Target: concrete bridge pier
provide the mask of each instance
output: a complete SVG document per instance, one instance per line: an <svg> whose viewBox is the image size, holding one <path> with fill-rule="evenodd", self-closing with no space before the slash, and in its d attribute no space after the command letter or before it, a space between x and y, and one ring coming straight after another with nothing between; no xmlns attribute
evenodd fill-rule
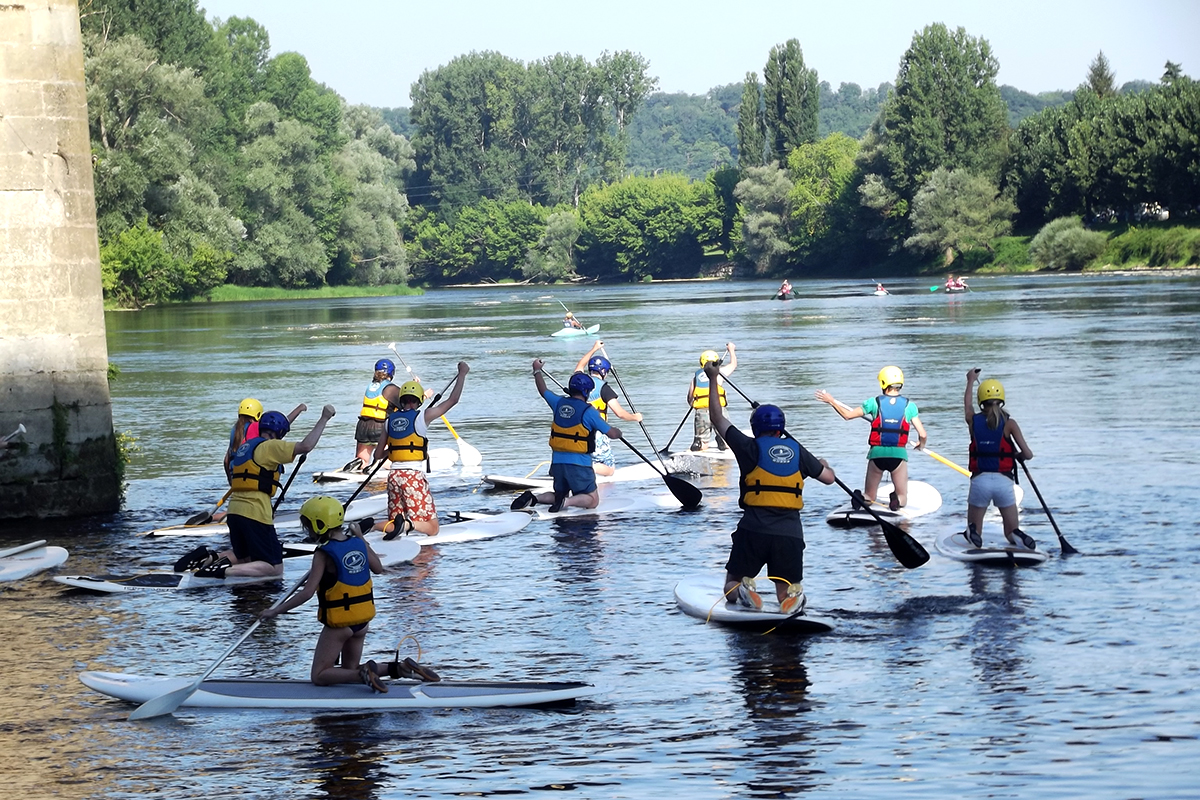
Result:
<svg viewBox="0 0 1200 800"><path fill-rule="evenodd" d="M107 354L79 15L76 0L0 1L0 438L24 423L28 432L0 452L0 519L86 515L118 510L120 485L107 376Z"/></svg>

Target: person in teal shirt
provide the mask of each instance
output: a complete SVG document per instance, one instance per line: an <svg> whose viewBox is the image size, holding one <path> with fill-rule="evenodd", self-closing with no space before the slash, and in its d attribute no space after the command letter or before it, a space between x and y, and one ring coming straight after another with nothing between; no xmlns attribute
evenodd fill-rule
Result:
<svg viewBox="0 0 1200 800"><path fill-rule="evenodd" d="M815 393L816 399L829 404L846 420L862 417L871 421L872 425L869 439L868 462L863 494L868 501L874 502L884 472L889 472L895 489L889 496L889 508L895 511L907 505L907 444L910 430L915 428L919 436L918 449L926 445L927 433L919 419L917 405L901 394L904 380L903 372L897 366L888 366L879 371L878 378L882 394L868 399L855 409L838 401L823 389Z"/></svg>

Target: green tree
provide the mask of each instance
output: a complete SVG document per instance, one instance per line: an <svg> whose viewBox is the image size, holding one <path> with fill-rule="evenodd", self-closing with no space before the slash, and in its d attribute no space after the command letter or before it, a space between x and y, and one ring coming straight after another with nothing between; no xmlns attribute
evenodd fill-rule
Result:
<svg viewBox="0 0 1200 800"><path fill-rule="evenodd" d="M760 275L771 274L791 252L791 219L788 206L792 185L785 170L774 163L760 167L752 167L744 171L744 176L735 189L735 195L740 204L742 212L740 245L743 256L754 265L756 273Z"/></svg>
<svg viewBox="0 0 1200 800"><path fill-rule="evenodd" d="M788 159L788 170L793 183L788 203L793 238L791 246L797 260L803 262L813 258L828 258L843 247L849 228L848 222L857 200L852 189L857 175L856 159L860 143L843 134L835 133L818 142L802 145L793 150Z"/></svg>
<svg viewBox="0 0 1200 800"><path fill-rule="evenodd" d="M1078 271L1095 259L1104 251L1107 244L1107 236L1099 232L1085 230L1079 217L1063 217L1047 223L1030 242L1029 255L1033 262L1044 268Z"/></svg>
<svg viewBox="0 0 1200 800"><path fill-rule="evenodd" d="M909 250L944 253L944 265L949 265L957 254L976 249L991 250L991 241L1009 232L1015 207L1011 201L1000 196L997 187L985 177L974 175L965 169L951 170L940 168L933 173L914 199L911 215L914 234L903 243Z"/></svg>
<svg viewBox="0 0 1200 800"><path fill-rule="evenodd" d="M1115 75L1111 70L1107 59L1101 50L1089 65L1085 84L1101 100L1114 96L1116 92Z"/></svg>
<svg viewBox="0 0 1200 800"><path fill-rule="evenodd" d="M571 280L577 278L574 262L574 248L581 230L579 216L574 210L561 210L553 213L547 218L545 228L537 243L528 250L525 263L522 269L524 275L527 280L550 283L562 280Z"/></svg>
<svg viewBox="0 0 1200 800"><path fill-rule="evenodd" d="M139 308L173 299L187 299L207 291L222 282L225 276L219 259L210 258L207 250L194 260L174 257L164 246L162 233L151 228L146 219L142 220L111 238L100 250L102 286L107 296L123 307Z"/></svg>
<svg viewBox="0 0 1200 800"><path fill-rule="evenodd" d="M755 72L748 72L744 81L741 102L739 106L737 127L738 143L738 165L742 170L764 165L766 142L766 133L762 107L762 92Z"/></svg>
<svg viewBox="0 0 1200 800"><path fill-rule="evenodd" d="M764 118L768 159L784 165L790 152L796 147L816 140L818 127L818 81L816 71L806 67L798 39L791 39L782 45L777 45L771 49L764 71Z"/></svg>
<svg viewBox="0 0 1200 800"><path fill-rule="evenodd" d="M715 204L720 221L720 230L716 243L728 257L733 248L733 233L735 229L738 212L737 199L735 195L736 187L740 179L740 171L730 165L710 172L707 179L713 187Z"/></svg>
<svg viewBox="0 0 1200 800"><path fill-rule="evenodd" d="M658 278L693 276L698 273L704 247L716 240L720 227L712 185L706 182L690 182L684 176L667 174L654 177L632 176L615 183L590 187L583 195L579 206L582 229L577 245L578 270L580 274L590 278L640 280L647 276Z"/></svg>

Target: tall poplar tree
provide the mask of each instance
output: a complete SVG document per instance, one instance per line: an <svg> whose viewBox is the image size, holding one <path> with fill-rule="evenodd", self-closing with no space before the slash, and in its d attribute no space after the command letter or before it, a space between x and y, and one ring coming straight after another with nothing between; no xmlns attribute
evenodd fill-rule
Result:
<svg viewBox="0 0 1200 800"><path fill-rule="evenodd" d="M738 166L742 171L764 165L765 137L761 90L756 73L748 71L744 81L737 126L738 144Z"/></svg>
<svg viewBox="0 0 1200 800"><path fill-rule="evenodd" d="M816 71L805 66L802 50L797 39L792 39L771 49L764 72L764 119L766 131L768 158L783 165L791 151L801 145L816 142L818 129L818 79Z"/></svg>
<svg viewBox="0 0 1200 800"><path fill-rule="evenodd" d="M1086 85L1102 100L1116 95L1115 75L1112 71L1107 59L1101 49L1096 57L1089 65L1086 81Z"/></svg>

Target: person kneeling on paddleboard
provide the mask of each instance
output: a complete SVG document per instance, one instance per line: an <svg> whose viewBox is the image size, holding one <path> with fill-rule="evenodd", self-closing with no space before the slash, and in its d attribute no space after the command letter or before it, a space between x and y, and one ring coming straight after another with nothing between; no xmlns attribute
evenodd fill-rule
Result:
<svg viewBox="0 0 1200 800"><path fill-rule="evenodd" d="M739 486L742 517L733 533L724 586L726 601L756 610L762 610L762 600L757 592L754 578L765 564L774 583L781 613L802 614L806 603L802 588L804 539L799 511L804 506L802 493L805 478L813 478L827 485L836 482L836 474L825 460L816 458L785 431L785 414L775 405L758 405L752 413L750 421L753 437L748 437L729 422L718 403L708 406L712 426L726 441L737 459L740 475ZM704 367L711 381L717 381L718 367L714 362Z"/></svg>
<svg viewBox="0 0 1200 800"><path fill-rule="evenodd" d="M917 449L924 448L928 436L919 418L916 404L901 395L904 379L903 372L897 366L886 366L877 375L882 394L864 401L859 407L852 409L837 400L824 390L815 391L815 398L830 405L846 420L864 417L872 422L869 438L868 462L863 494L867 501L874 502L884 472L890 472L894 488L889 497L889 510L896 511L907 505L908 472L907 467L907 445L910 429L915 428L919 437Z"/></svg>
<svg viewBox="0 0 1200 800"><path fill-rule="evenodd" d="M617 393L604 381L612 366L607 357L595 354L605 345L602 341L597 341L588 353L583 356L576 365L575 373L586 372L593 379L594 387L587 397L588 402L596 408L602 419L607 422L610 410L619 419L640 423L644 417L639 413L630 413L620 405ZM597 475L610 476L615 473L615 460L609 439L605 434L599 432L595 433L595 448L592 454L592 466Z"/></svg>
<svg viewBox="0 0 1200 800"><path fill-rule="evenodd" d="M398 387L390 385L384 389L384 396L395 408L388 416L374 452L374 460L386 458L391 462L387 484L388 502L388 519L375 526L384 531L386 540L414 531L434 537L440 528L436 509L425 474L428 468L428 424L455 407L461 396L470 367L464 362L459 362L457 378L449 395L439 403L421 411L425 391L417 380L411 380Z"/></svg>
<svg viewBox="0 0 1200 800"><path fill-rule="evenodd" d="M599 504L598 488L591 456L595 448L595 433L601 433L611 438L622 438L621 431L607 423L587 400L594 388L594 382L590 376L580 372L573 374L568 383L567 396L560 396L547 389L543 371L544 361L536 358L532 363L536 389L554 413L549 442L553 452L550 470L553 481L553 491L535 495L529 491L522 492L511 504L511 510L520 510L540 502L550 504L550 513L558 513L564 506L594 508Z"/></svg>
<svg viewBox="0 0 1200 800"><path fill-rule="evenodd" d="M255 577L283 575L283 550L273 524L272 498L281 487L282 465L290 463L298 456L311 452L321 437L327 422L336 413L333 405L324 405L319 419L304 439L294 445L282 439L291 430L288 418L279 411L267 411L259 420L259 436L242 443L231 460L231 492L226 520L229 530L231 550L219 553L201 545L175 563L174 572L196 571L198 577L223 579L228 576Z"/></svg>
<svg viewBox="0 0 1200 800"><path fill-rule="evenodd" d="M365 638L371 621L376 615L371 574L381 574L385 571L379 557L362 536L356 524L344 525L344 507L333 497L319 496L308 500L301 506L300 519L304 531L317 542L310 570L303 587L284 602L258 613L262 619L271 619L306 602L316 594L318 598L318 618L323 624L314 653L310 674L311 683L320 686L360 682L380 693L388 693L388 687L379 679L386 674L394 678L419 676L425 680L439 680L438 676L426 667L416 671L399 662L381 665L372 660L360 664Z"/></svg>
<svg viewBox="0 0 1200 800"><path fill-rule="evenodd" d="M1034 457L1016 421L1004 411L1005 393L1001 382L993 378L981 382L974 398L972 390L981 370L977 368L968 371L964 399L965 420L970 430L969 470L972 474L968 500L966 537L976 549L981 547L983 518L990 502L995 504L1001 516L1005 539L1012 545L1019 544L1031 550L1036 548L1035 539L1020 530L1015 489L1017 460L1027 460ZM976 398L982 410L976 414L973 403Z"/></svg>

